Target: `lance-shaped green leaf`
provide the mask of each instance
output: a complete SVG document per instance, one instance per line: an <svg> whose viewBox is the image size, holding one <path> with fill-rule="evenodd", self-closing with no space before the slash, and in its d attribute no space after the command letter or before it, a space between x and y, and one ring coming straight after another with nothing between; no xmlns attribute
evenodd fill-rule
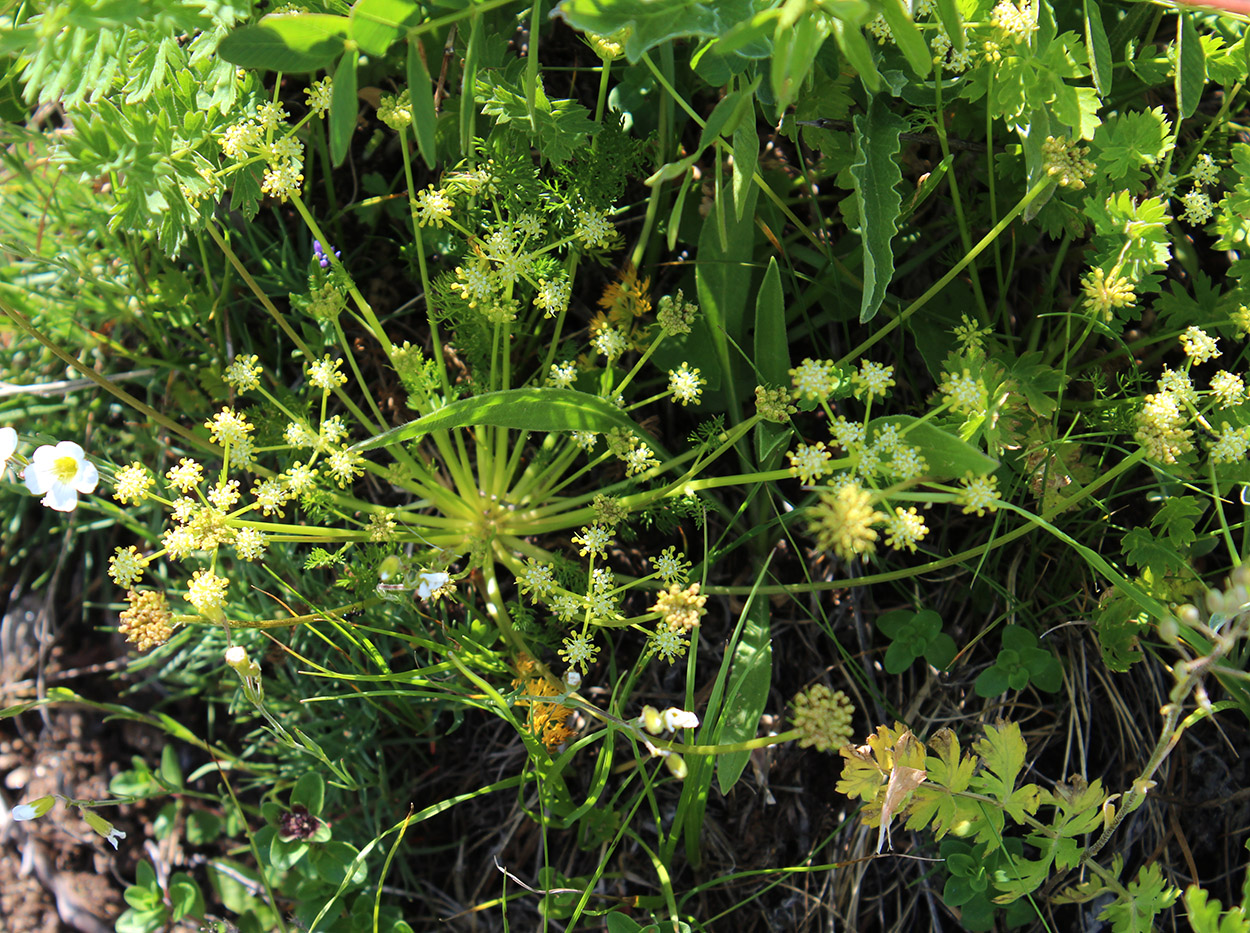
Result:
<svg viewBox="0 0 1250 933"><path fill-rule="evenodd" d="M344 49L350 26L348 17L326 14L272 14L264 17L258 23L246 26L232 32L223 39L218 48L219 57L239 67L291 72L310 72L328 68Z"/></svg>
<svg viewBox="0 0 1250 933"><path fill-rule="evenodd" d="M882 8L882 13L893 34L896 43L911 66L921 77L928 77L932 67L931 52L922 34L900 0L886 0Z"/></svg>
<svg viewBox="0 0 1250 933"><path fill-rule="evenodd" d="M870 98L867 114L854 118L856 158L850 170L856 182L856 201L859 208L863 249L863 288L860 313L861 323L871 320L879 310L894 272L894 261L891 245L901 207L901 199L897 186L903 178L897 160L900 134L907 126L906 121L892 112L880 93Z"/></svg>
<svg viewBox="0 0 1250 933"><path fill-rule="evenodd" d="M645 436L637 425L616 407L596 396L574 390L551 388L523 388L495 392L459 400L426 415L355 445L353 449L362 452L404 442L433 431L475 426L492 426L541 432L590 431L605 433L613 428L622 428L640 436Z"/></svg>
<svg viewBox="0 0 1250 933"><path fill-rule="evenodd" d="M412 127L420 153L428 168L433 169L436 162L436 134L437 115L433 95L432 84L417 38L409 38L406 68L413 120Z"/></svg>
<svg viewBox="0 0 1250 933"><path fill-rule="evenodd" d="M357 96L357 68L358 54L353 50L349 50L340 61L334 72L329 119L331 160L336 167L343 162L350 148L352 136L355 130L359 106Z"/></svg>
<svg viewBox="0 0 1250 933"><path fill-rule="evenodd" d="M734 649L729 685L726 695L717 744L739 743L754 738L769 697L772 667L769 603L765 599L755 598L747 615L740 638ZM717 781L722 794L728 794L749 762L751 751L744 750L719 756L717 762Z"/></svg>
<svg viewBox="0 0 1250 933"><path fill-rule="evenodd" d="M1085 37L1089 56L1091 73L1097 90L1101 97L1106 98L1111 94L1113 66L1111 48L1105 30L1100 9L1097 0L1084 0Z"/></svg>
<svg viewBox="0 0 1250 933"><path fill-rule="evenodd" d="M1175 82L1178 112L1182 120L1192 116L1197 109L1206 81L1206 67L1205 56L1199 36L1190 14L1182 12L1178 14L1178 49Z"/></svg>
<svg viewBox="0 0 1250 933"><path fill-rule="evenodd" d="M993 472L1000 465L997 461L955 436L933 425L910 416L896 415L871 420L867 435L870 439L887 425L896 427L903 439L903 443L918 449L927 463L926 475L935 479L962 478L968 471L977 476Z"/></svg>

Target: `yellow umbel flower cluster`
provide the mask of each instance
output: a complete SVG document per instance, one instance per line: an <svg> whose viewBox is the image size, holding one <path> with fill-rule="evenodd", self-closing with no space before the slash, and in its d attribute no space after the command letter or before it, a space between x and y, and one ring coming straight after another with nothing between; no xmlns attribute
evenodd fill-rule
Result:
<svg viewBox="0 0 1250 933"><path fill-rule="evenodd" d="M853 483L848 483L835 492L822 493L818 504L811 508L809 530L822 550L831 550L846 561L860 555L875 553L879 533L871 526L886 520L887 516L874 508L872 494Z"/></svg>
<svg viewBox="0 0 1250 933"><path fill-rule="evenodd" d="M852 734L851 721L855 708L843 691L832 691L828 686L817 684L796 696L794 700L793 725L799 733L799 743L801 747L813 747L822 752L838 749L850 742Z"/></svg>

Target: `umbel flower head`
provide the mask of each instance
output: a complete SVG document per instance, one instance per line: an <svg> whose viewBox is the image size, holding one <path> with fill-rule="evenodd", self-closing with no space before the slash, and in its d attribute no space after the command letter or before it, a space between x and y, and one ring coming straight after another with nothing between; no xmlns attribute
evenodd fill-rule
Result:
<svg viewBox="0 0 1250 933"><path fill-rule="evenodd" d="M822 493L818 504L812 507L809 522L809 530L816 538L818 548L832 551L846 561L858 555L874 553L879 533L871 526L886 520L887 516L873 507L872 494L853 483L847 483L835 492Z"/></svg>
<svg viewBox="0 0 1250 933"><path fill-rule="evenodd" d="M129 608L120 613L118 631L130 642L134 643L141 652L166 643L173 633L170 613L164 594L154 591L141 591L129 590L127 597Z"/></svg>
<svg viewBox="0 0 1250 933"><path fill-rule="evenodd" d="M855 708L843 691L834 691L822 684L817 684L794 697L793 725L799 734L800 747L813 747L820 751L829 751L837 749L849 743L852 735L851 721Z"/></svg>
<svg viewBox="0 0 1250 933"><path fill-rule="evenodd" d="M71 441L63 441L54 446L43 445L36 449L24 473L24 481L31 493L43 496L42 504L57 511L70 512L76 507L79 495L93 492L99 480L98 469L85 458L85 454L81 446Z"/></svg>

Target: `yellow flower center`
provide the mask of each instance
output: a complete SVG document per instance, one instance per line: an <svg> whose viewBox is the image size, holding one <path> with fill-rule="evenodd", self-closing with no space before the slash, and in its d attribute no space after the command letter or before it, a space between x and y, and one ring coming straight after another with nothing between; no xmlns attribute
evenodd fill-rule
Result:
<svg viewBox="0 0 1250 933"><path fill-rule="evenodd" d="M55 459L52 469L53 475L58 482L65 483L69 483L77 476L78 470L78 462L73 456L63 456Z"/></svg>

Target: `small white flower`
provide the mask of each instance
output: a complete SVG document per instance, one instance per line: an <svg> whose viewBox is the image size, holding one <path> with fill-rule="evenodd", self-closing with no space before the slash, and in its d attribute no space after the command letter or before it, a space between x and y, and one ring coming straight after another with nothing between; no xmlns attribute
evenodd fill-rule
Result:
<svg viewBox="0 0 1250 933"><path fill-rule="evenodd" d="M85 458L85 453L79 444L69 441L63 441L54 446L43 445L36 449L24 474L25 484L33 495L42 495L42 504L57 511L70 512L77 506L78 495L93 492L99 480L98 469Z"/></svg>
<svg viewBox="0 0 1250 933"><path fill-rule="evenodd" d="M428 600L436 593L447 585L451 577L447 572L421 571L418 575L418 581L416 589L417 595L423 600Z"/></svg>
<svg viewBox="0 0 1250 933"><path fill-rule="evenodd" d="M45 795L32 801L14 806L10 812L13 819L17 821L23 821L40 818L48 812L55 804L57 799L55 795Z"/></svg>
<svg viewBox="0 0 1250 933"><path fill-rule="evenodd" d="M667 708L662 715L665 727L669 732L674 732L680 729L691 728L698 728L700 721L696 713L675 708Z"/></svg>

